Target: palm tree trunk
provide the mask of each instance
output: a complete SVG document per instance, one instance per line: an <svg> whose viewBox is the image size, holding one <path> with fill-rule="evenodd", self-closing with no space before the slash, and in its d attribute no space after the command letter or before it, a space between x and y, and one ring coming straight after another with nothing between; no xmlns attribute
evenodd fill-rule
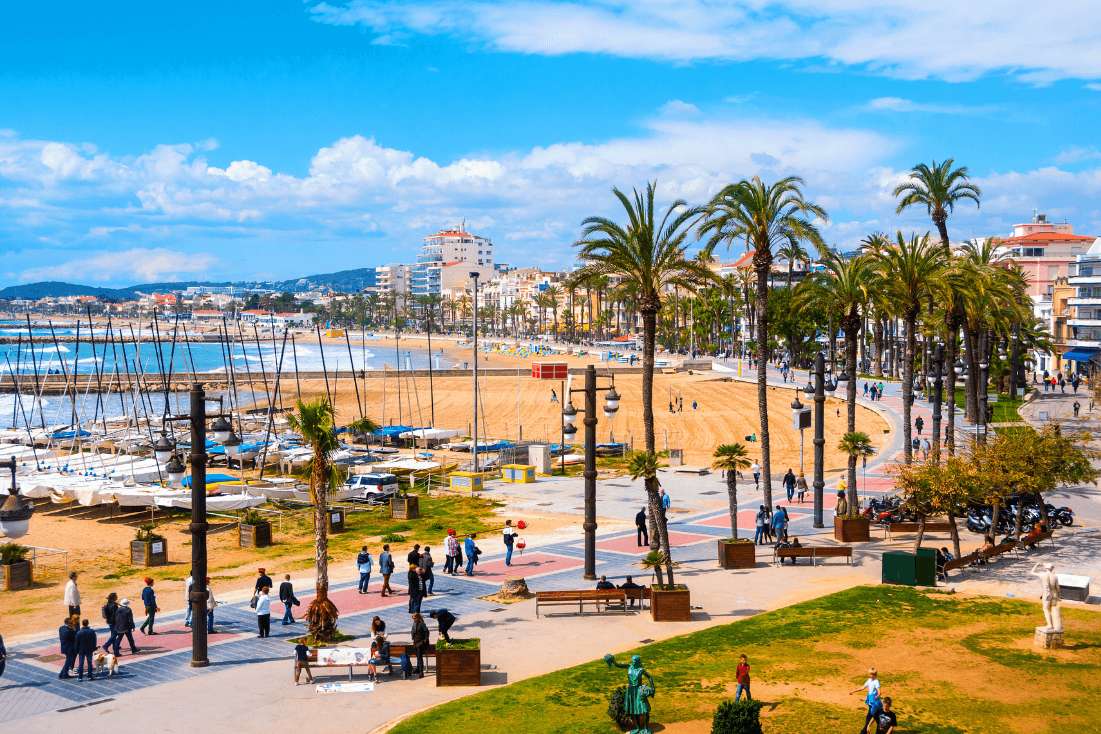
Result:
<svg viewBox="0 0 1101 734"><path fill-rule="evenodd" d="M915 357L916 341L915 329L916 325L916 314L908 313L905 320L906 337L902 384L904 428L904 460L906 464L911 464L913 460L912 439L912 424L911 417L912 413L913 377Z"/></svg>
<svg viewBox="0 0 1101 734"><path fill-rule="evenodd" d="M653 402L653 393L657 308L648 305L641 309L643 325L643 373L642 388L643 418L646 452L656 455L656 441ZM658 481L656 476L646 478L645 482L648 504L658 532L656 538L651 537L651 546L653 550L656 541L665 562L669 585L674 584L671 554L668 537L667 524L658 493Z"/></svg>
<svg viewBox="0 0 1101 734"><path fill-rule="evenodd" d="M728 470L726 479L727 483L731 529L732 533L732 538L738 539L738 524L737 475L734 469Z"/></svg>
<svg viewBox="0 0 1101 734"><path fill-rule="evenodd" d="M950 312L946 317L947 330L945 344L945 356L946 376L945 387L947 407L947 414L945 418L945 438L944 442L949 456L955 455L955 430L954 421L956 410L955 390L956 380L955 364L957 360L958 348L956 322Z"/></svg>
<svg viewBox="0 0 1101 734"><path fill-rule="evenodd" d="M760 431L763 500L767 509L772 510L770 446L770 436L768 422L767 391L768 340L767 306L769 291L769 278L770 262L757 263L756 305L757 369L757 384Z"/></svg>
<svg viewBox="0 0 1101 734"><path fill-rule="evenodd" d="M883 362L882 358L883 352L884 330L883 320L880 316L875 319L873 330L873 343L872 372L877 377L883 377Z"/></svg>
<svg viewBox="0 0 1101 734"><path fill-rule="evenodd" d="M326 458L319 449L315 449L313 456L310 485L314 507L315 557L316 570L315 595L307 611L310 636L319 641L331 641L335 636L338 613L335 606L328 598L329 579L328 572L327 501L328 474Z"/></svg>
<svg viewBox="0 0 1101 734"><path fill-rule="evenodd" d="M860 323L859 314L853 313L844 324L846 344L846 371L849 375L849 379L846 384L846 405L847 431L851 433L856 430L856 396L857 392L856 363L857 359L856 346ZM856 465L857 459L856 455L850 455L848 461L848 480L847 497L850 513L855 514L857 509Z"/></svg>

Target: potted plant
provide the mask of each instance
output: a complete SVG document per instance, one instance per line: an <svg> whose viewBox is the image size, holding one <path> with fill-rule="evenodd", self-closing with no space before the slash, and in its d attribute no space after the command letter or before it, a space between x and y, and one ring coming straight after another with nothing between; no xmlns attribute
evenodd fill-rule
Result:
<svg viewBox="0 0 1101 734"><path fill-rule="evenodd" d="M272 542L272 534L271 523L265 519L258 511L250 508L239 515L239 546L258 548L270 546Z"/></svg>
<svg viewBox="0 0 1101 734"><path fill-rule="evenodd" d="M691 611L690 592L687 586L683 584L665 584L659 582L650 586L650 608L653 621L691 621ZM675 568L680 565L675 562L666 565L660 551L650 551L639 564L644 568L651 569L663 566L671 566Z"/></svg>
<svg viewBox="0 0 1101 734"><path fill-rule="evenodd" d="M403 492L402 494L393 496L391 500L391 515L392 519L415 519L419 517L419 497Z"/></svg>
<svg viewBox="0 0 1101 734"><path fill-rule="evenodd" d="M868 434L857 431L851 431L844 434L839 441L838 449L849 456L847 483L844 479L839 491L834 521L834 531L835 539L842 543L865 542L870 541L870 519L861 516L856 491L856 463L858 458L865 459L869 456L874 455L875 451Z"/></svg>
<svg viewBox="0 0 1101 734"><path fill-rule="evenodd" d="M149 567L167 565L167 543L164 537L155 532L155 527L151 522L137 527L135 538L130 544L130 559L132 565Z"/></svg>
<svg viewBox="0 0 1101 734"><path fill-rule="evenodd" d="M713 468L725 472L728 493L729 511L732 536L726 539L718 539L717 544L717 553L720 567L726 569L751 568L755 566L755 544L747 539L738 539L738 515L737 480L738 472L752 465L744 445L737 443L718 445L713 455Z"/></svg>
<svg viewBox="0 0 1101 734"><path fill-rule="evenodd" d="M481 664L479 637L469 639L437 640L435 645L436 663L436 686L480 686Z"/></svg>
<svg viewBox="0 0 1101 734"><path fill-rule="evenodd" d="M0 545L0 590L11 591L29 588L32 584L32 564L26 558L30 548L11 542Z"/></svg>

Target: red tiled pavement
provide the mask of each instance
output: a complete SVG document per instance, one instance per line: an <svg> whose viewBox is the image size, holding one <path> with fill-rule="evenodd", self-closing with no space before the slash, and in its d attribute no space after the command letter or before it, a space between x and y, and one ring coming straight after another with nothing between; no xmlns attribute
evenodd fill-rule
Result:
<svg viewBox="0 0 1101 734"><path fill-rule="evenodd" d="M518 552L513 555L511 567L505 567L503 558L477 564L474 577L465 577L473 580L498 584L508 577L523 577L527 579L583 566L583 559L530 551L521 556Z"/></svg>
<svg viewBox="0 0 1101 734"><path fill-rule="evenodd" d="M148 636L137 630L133 632L135 642L140 650L139 657L144 658L148 656L189 648L191 644L191 629L182 625L182 619L180 622L158 630L156 635ZM213 645L255 635L255 631L242 632L217 628L217 612L215 632L208 636L208 644ZM57 645L28 651L28 655L42 662L52 662L61 660ZM130 657L129 645L125 637L120 646L122 658ZM101 647L107 641L106 631L97 630L98 643Z"/></svg>
<svg viewBox="0 0 1101 734"><path fill-rule="evenodd" d="M738 513L738 526L740 530L746 530L751 531L755 530L756 520L756 511L752 510L740 510ZM729 514L725 513L715 517L693 523L691 524L701 525L710 527L729 528L730 524Z"/></svg>
<svg viewBox="0 0 1101 734"><path fill-rule="evenodd" d="M599 541L597 545L597 550L611 551L619 553L643 555L649 551L648 547L638 547L635 533L622 537ZM714 540L714 536L702 534L672 531L668 533L671 547L680 547L708 540Z"/></svg>

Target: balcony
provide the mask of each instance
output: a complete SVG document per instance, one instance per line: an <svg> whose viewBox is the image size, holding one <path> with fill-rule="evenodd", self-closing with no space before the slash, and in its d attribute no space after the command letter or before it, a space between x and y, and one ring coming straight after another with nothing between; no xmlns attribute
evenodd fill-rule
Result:
<svg viewBox="0 0 1101 734"><path fill-rule="evenodd" d="M1092 315L1095 317L1071 318L1067 319L1067 324L1072 327L1101 327L1101 315Z"/></svg>
<svg viewBox="0 0 1101 734"><path fill-rule="evenodd" d="M1101 349L1101 337L1094 339L1074 339L1076 338L1067 339L1065 343L1065 347L1079 347Z"/></svg>
<svg viewBox="0 0 1101 734"><path fill-rule="evenodd" d="M1101 306L1101 295L1093 296L1073 297L1067 299L1067 304L1071 306Z"/></svg>

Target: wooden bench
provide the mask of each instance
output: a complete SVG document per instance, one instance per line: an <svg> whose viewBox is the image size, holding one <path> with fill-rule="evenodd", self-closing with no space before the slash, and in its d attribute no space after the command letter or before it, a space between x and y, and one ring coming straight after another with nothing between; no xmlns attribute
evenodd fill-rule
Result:
<svg viewBox="0 0 1101 734"><path fill-rule="evenodd" d="M648 608L651 597L651 590L649 586L640 586L639 588L633 589L618 589L624 592L625 596L628 601L639 601L639 609L643 609Z"/></svg>
<svg viewBox="0 0 1101 734"><path fill-rule="evenodd" d="M1021 541L1021 545L1029 549L1033 548L1046 539L1054 547L1055 545L1053 539L1053 531L1049 530L1041 533L1034 538L1030 538L1023 536Z"/></svg>
<svg viewBox="0 0 1101 734"><path fill-rule="evenodd" d="M985 550L979 549L977 552L980 559L985 560L1007 553L1011 551L1016 552L1018 543L1012 540L1006 540L989 550Z"/></svg>
<svg viewBox="0 0 1101 734"><path fill-rule="evenodd" d="M353 679L354 667L367 667L371 658L369 646L368 648L338 648L346 655L358 655L356 659L345 662L319 663L319 648L309 648L307 659L312 672L332 668L347 669L349 681ZM390 643L390 656L389 663L380 663L377 667L386 667L388 674L393 674L393 665L398 664L403 653L408 653L411 660L416 661L416 654L411 642L403 642L401 643ZM434 644L430 644L424 655L426 659L426 667L428 657L434 659L436 654Z"/></svg>
<svg viewBox="0 0 1101 734"><path fill-rule="evenodd" d="M945 563L941 571L946 579L949 571L956 570L973 565L978 561L979 557L978 550L973 552L951 560Z"/></svg>
<svg viewBox="0 0 1101 734"><path fill-rule="evenodd" d="M536 614L538 618L540 606L577 606L577 614L583 614L586 604L595 607L596 613L611 611L626 611L626 591L617 589L603 590L588 589L590 590L543 591L536 591Z"/></svg>
<svg viewBox="0 0 1101 734"><path fill-rule="evenodd" d="M890 539L895 533L915 533L919 532L920 526L920 522L896 522L892 523L884 523L883 526L885 539ZM952 524L946 521L940 521L936 522L925 522L924 533L946 533L951 532Z"/></svg>
<svg viewBox="0 0 1101 734"><path fill-rule="evenodd" d="M814 566L817 558L842 557L847 559L851 566L852 560L852 547L847 545L840 546L808 546L779 548L774 550L773 564L780 563L786 558L796 559L801 558L810 558Z"/></svg>

